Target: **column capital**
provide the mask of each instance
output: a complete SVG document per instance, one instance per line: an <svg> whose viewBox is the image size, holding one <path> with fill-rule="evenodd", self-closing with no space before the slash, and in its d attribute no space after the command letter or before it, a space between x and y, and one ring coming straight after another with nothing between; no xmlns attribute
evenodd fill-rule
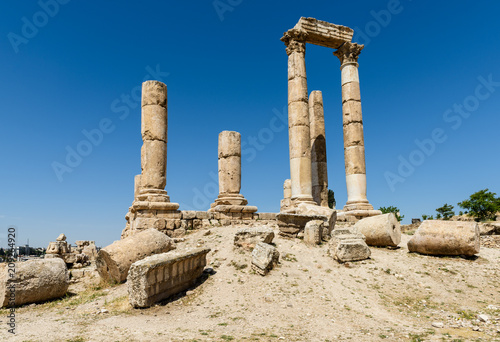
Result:
<svg viewBox="0 0 500 342"><path fill-rule="evenodd" d="M360 45L356 43L346 42L336 50L333 54L338 57L340 61L342 66L346 64L356 64L357 67L357 62L359 55L363 49L365 45Z"/></svg>
<svg viewBox="0 0 500 342"><path fill-rule="evenodd" d="M284 35L281 39L284 43L286 45L286 49L287 55L291 55L294 52L305 53L306 38L308 34L306 31L297 29L292 29L284 33Z"/></svg>

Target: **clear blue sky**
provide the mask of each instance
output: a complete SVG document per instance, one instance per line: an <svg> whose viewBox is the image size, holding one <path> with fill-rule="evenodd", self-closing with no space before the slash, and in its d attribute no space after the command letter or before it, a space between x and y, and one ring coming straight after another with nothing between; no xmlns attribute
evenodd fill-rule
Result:
<svg viewBox="0 0 500 342"><path fill-rule="evenodd" d="M500 194L499 129L500 125L499 4L492 1L439 2L402 0L398 1L282 1L220 0L218 14L213 1L60 1L57 9L50 0L41 3L9 0L0 3L0 114L0 148L2 159L0 170L0 246L6 247L5 232L10 224L18 227L18 243L45 247L63 231L71 242L89 238L102 247L119 238L125 223L124 217L133 199L133 179L140 171L140 113L136 91L145 78L160 78L168 85L169 111L167 190L172 200L181 204L181 208L206 210L217 194L217 134L223 130L239 130L244 144L242 194L262 212L278 212L284 178L289 178L288 133L275 114L286 115L287 91L287 59L281 33L293 27L301 16L312 17L357 29L355 40L366 45L359 59L369 200L375 207L396 205L408 221L447 203L454 205L484 187ZM308 90L322 90L324 95L329 181L341 209L346 201L339 62L330 49L307 46ZM62 173L60 181L53 169L54 162L66 165L67 151L79 147L86 155L72 162L71 172ZM110 125L89 152L89 139L81 132L97 130L103 120ZM415 140L432 139L434 130L436 148L421 153ZM403 163L400 158L412 161L413 170ZM465 106L461 115L455 104ZM153 70L158 77L147 76Z"/></svg>

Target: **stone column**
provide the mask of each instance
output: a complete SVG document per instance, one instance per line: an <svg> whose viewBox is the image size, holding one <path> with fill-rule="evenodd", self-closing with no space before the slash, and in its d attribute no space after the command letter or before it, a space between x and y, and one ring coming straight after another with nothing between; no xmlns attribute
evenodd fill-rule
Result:
<svg viewBox="0 0 500 342"><path fill-rule="evenodd" d="M141 150L141 165L142 173L136 180L136 189L139 191L134 204L135 209L175 210L180 206L175 203L170 203L170 199L165 190L166 182L167 146L167 128L168 124L167 101L167 85L158 81L146 81L142 85L141 122L141 131L143 142Z"/></svg>
<svg viewBox="0 0 500 342"><path fill-rule="evenodd" d="M341 65L341 73L343 116L344 148L345 159L346 179L348 199L344 209L345 211L356 210L373 210L373 206L368 202L366 194L366 176L365 155L363 131L358 65L357 61L360 53L364 46L354 43L346 42L337 50L333 54L340 59Z"/></svg>
<svg viewBox="0 0 500 342"><path fill-rule="evenodd" d="M290 163L290 169L292 196L292 202L295 204L303 203L316 204L312 199L310 130L307 82L305 59L306 32L297 29L293 29L286 32L281 40L285 43L288 57L288 113L289 135Z"/></svg>
<svg viewBox="0 0 500 342"><path fill-rule="evenodd" d="M248 202L240 193L241 185L241 137L240 133L231 131L224 131L219 134L218 143L218 162L219 184L219 196L211 206L211 211L226 212L253 212L257 211L257 207L247 206Z"/></svg>
<svg viewBox="0 0 500 342"><path fill-rule="evenodd" d="M324 207L328 207L328 179L327 168L326 149L325 130L324 113L322 91L313 91L309 98L309 113L310 125L311 147L312 177L312 195L315 202L319 205Z"/></svg>

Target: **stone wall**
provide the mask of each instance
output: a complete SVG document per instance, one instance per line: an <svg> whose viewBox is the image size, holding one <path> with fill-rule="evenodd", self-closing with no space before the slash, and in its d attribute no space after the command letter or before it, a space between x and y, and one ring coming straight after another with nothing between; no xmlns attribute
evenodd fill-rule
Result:
<svg viewBox="0 0 500 342"><path fill-rule="evenodd" d="M161 219L155 219L156 221L154 225L155 228L171 237L179 237L185 234L189 230L224 226L239 225L252 225L254 222L276 224L276 213L231 213L196 211L180 211L179 213L169 214L169 218L165 219L161 222L156 222ZM131 235L138 232L130 230L126 236Z"/></svg>

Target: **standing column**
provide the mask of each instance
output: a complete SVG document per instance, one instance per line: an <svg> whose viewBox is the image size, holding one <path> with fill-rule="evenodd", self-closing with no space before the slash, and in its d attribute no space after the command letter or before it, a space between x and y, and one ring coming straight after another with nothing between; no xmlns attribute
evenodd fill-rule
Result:
<svg viewBox="0 0 500 342"><path fill-rule="evenodd" d="M281 40L285 43L288 57L288 113L289 135L290 163L291 188L292 192L292 201L294 205L303 202L312 204L316 204L312 198L310 129L308 99L307 81L305 61L305 41L307 33L298 29L293 29L286 32Z"/></svg>
<svg viewBox="0 0 500 342"><path fill-rule="evenodd" d="M312 195L315 202L319 205L324 207L328 207L328 178L327 169L326 148L325 131L324 112L322 92L320 91L313 91L309 98L309 111L310 125L311 147L312 177Z"/></svg>
<svg viewBox="0 0 500 342"><path fill-rule="evenodd" d="M167 101L167 87L164 83L157 81L146 81L142 85L141 122L141 131L143 142L141 150L141 165L142 173L135 181L139 181L138 194L135 205L136 209L149 208L149 209L174 210L178 209L179 205L175 203L169 203L170 199L165 190L166 182L167 146L167 128L168 124ZM157 202L149 204L146 202Z"/></svg>
<svg viewBox="0 0 500 342"><path fill-rule="evenodd" d="M255 212L258 208L251 206L247 206L248 202L240 193L241 185L241 137L240 133L232 131L224 131L219 134L218 143L218 162L219 184L219 196L211 206L212 211L227 212Z"/></svg>
<svg viewBox="0 0 500 342"><path fill-rule="evenodd" d="M346 42L333 54L340 59L341 65L341 73L343 117L344 147L347 191L348 199L344 211L355 210L373 210L373 206L368 202L366 194L366 176L365 155L362 117L358 65L357 61L360 53L364 46L354 43Z"/></svg>

